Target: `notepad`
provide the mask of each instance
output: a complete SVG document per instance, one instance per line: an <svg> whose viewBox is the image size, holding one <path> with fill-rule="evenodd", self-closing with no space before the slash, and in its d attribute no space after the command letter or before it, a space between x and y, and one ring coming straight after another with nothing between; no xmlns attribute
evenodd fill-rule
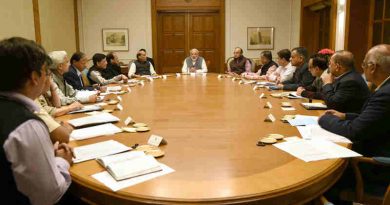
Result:
<svg viewBox="0 0 390 205"><path fill-rule="evenodd" d="M109 141L105 141L87 145L76 147L74 149L74 153L75 157L73 161L77 163L101 157L119 153L131 150L131 148L123 144L113 140L107 140Z"/></svg>
<svg viewBox="0 0 390 205"><path fill-rule="evenodd" d="M117 133L122 132L122 130L116 126L110 123L106 123L108 124L99 125L86 128L78 129L72 131L70 135L70 137L71 137L76 140L80 140L87 139L104 135L108 135Z"/></svg>
<svg viewBox="0 0 390 205"><path fill-rule="evenodd" d="M120 119L116 117L109 113L103 113L99 114L90 116L73 119L68 121L68 123L77 128L80 127L92 125L103 124L103 123L118 122L119 120Z"/></svg>
<svg viewBox="0 0 390 205"><path fill-rule="evenodd" d="M121 180L130 178L147 174L157 172L163 170L158 162L154 157L149 155L145 155L145 156L134 157L134 158L129 159L108 164L106 168L107 170L115 180L119 181Z"/></svg>
<svg viewBox="0 0 390 205"><path fill-rule="evenodd" d="M81 108L81 109L69 112L69 114L80 113L85 112L98 111L102 110L102 107L97 105L86 105Z"/></svg>
<svg viewBox="0 0 390 205"><path fill-rule="evenodd" d="M327 109L327 106L325 104L319 103L301 103L301 105L305 108L309 110L322 110Z"/></svg>

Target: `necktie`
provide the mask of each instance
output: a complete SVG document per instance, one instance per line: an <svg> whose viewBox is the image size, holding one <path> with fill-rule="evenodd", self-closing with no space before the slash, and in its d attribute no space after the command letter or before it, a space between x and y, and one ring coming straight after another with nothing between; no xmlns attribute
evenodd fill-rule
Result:
<svg viewBox="0 0 390 205"><path fill-rule="evenodd" d="M78 76L82 87L84 87L83 83L82 74L79 74Z"/></svg>

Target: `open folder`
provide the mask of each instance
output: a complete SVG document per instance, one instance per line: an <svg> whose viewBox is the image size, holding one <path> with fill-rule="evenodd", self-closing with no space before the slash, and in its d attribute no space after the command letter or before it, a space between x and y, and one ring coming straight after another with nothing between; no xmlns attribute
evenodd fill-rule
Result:
<svg viewBox="0 0 390 205"><path fill-rule="evenodd" d="M146 155L142 152L126 152L124 153L98 158L97 161L104 166L113 178L117 181L134 177L156 172L163 170L159 162L152 156Z"/></svg>
<svg viewBox="0 0 390 205"><path fill-rule="evenodd" d="M109 113L103 113L99 114L90 116L73 119L68 121L68 123L77 128L82 127L100 124L107 123L116 122L120 121L118 120L120 119L114 116Z"/></svg>

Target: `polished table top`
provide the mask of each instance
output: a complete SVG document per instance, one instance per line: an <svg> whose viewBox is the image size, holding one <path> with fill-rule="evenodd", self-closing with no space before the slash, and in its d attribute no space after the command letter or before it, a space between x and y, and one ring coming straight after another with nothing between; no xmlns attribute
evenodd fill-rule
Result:
<svg viewBox="0 0 390 205"><path fill-rule="evenodd" d="M169 77L165 79L157 79L142 86L133 87L132 92L122 95L123 111L114 111L114 115L122 120L115 125L122 127L126 118L130 116L137 122L147 123L152 130L145 133L123 133L79 141L72 141L70 145L77 146L113 139L130 146L136 143L145 144L151 134L161 135L169 144L159 147L165 151L165 156L157 160L176 170L172 173L149 181L114 192L91 177L91 175L105 170L94 160L73 165L71 172L74 183L85 198L100 204L124 204L128 201L147 203L240 203L257 201L263 204L295 204L310 200L320 195L334 183L343 171L346 161L342 159L326 160L306 163L270 145L263 147L255 146L258 139L272 133L277 133L286 136L299 136L297 129L279 120L286 114L320 115L320 111L308 111L298 104L308 99L280 99L271 97L265 87L254 92L253 85L240 84L230 78L219 79L216 74L207 74L207 76L193 76ZM297 111L283 111L280 106L282 101L290 101ZM264 122L265 116L271 113L277 118L275 122ZM84 114L62 116L62 120L86 116ZM273 106L271 110L263 107L269 101ZM268 99L260 99L259 95L264 92Z"/></svg>

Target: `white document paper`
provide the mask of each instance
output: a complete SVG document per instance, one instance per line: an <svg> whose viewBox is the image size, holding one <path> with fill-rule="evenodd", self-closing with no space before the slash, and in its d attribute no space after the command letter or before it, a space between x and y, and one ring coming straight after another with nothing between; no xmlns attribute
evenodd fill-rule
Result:
<svg viewBox="0 0 390 205"><path fill-rule="evenodd" d="M109 135L117 133L122 132L122 130L116 126L111 123L85 128L73 130L69 137L71 137L76 140L80 140L87 139L104 135Z"/></svg>
<svg viewBox="0 0 390 205"><path fill-rule="evenodd" d="M103 113L99 114L90 116L73 119L68 121L68 123L75 127L79 127L87 125L99 124L106 123L115 122L119 121L119 118L116 117L109 113Z"/></svg>
<svg viewBox="0 0 390 205"><path fill-rule="evenodd" d="M121 189L135 185L155 178L174 172L175 170L171 168L164 164L160 163L160 165L162 169L162 171L152 173L132 178L119 181L117 181L106 171L101 172L93 175L91 176L115 192Z"/></svg>
<svg viewBox="0 0 390 205"><path fill-rule="evenodd" d="M78 99L84 98L88 98L89 96L97 94L97 91L81 90L80 90L76 92L76 96L74 96Z"/></svg>
<svg viewBox="0 0 390 205"><path fill-rule="evenodd" d="M289 119L288 122L293 126L304 126L313 124L318 125L318 118L320 117L316 116L300 115L296 115L294 119Z"/></svg>
<svg viewBox="0 0 390 205"><path fill-rule="evenodd" d="M321 139L331 141L337 143L352 143L349 139L340 135L335 134L328 131L322 128L318 125L308 125L306 126L298 126L297 128L301 135L303 139Z"/></svg>
<svg viewBox="0 0 390 205"><path fill-rule="evenodd" d="M74 148L74 152L75 156L74 163L77 163L101 157L119 153L131 150L131 148L123 144L113 140L107 140L109 141L105 141L97 143L76 147Z"/></svg>
<svg viewBox="0 0 390 205"><path fill-rule="evenodd" d="M69 114L77 113L88 112L93 111L97 111L102 110L102 107L97 105L86 105L81 108L81 109L69 112Z"/></svg>
<svg viewBox="0 0 390 205"><path fill-rule="evenodd" d="M293 107L282 107L280 108L284 111L294 111L297 110Z"/></svg>
<svg viewBox="0 0 390 205"><path fill-rule="evenodd" d="M327 159L342 158L357 157L361 155L353 151L341 146L329 141L323 140L310 140L298 139L300 140L295 140L274 144L274 146L302 160L306 162L322 160Z"/></svg>
<svg viewBox="0 0 390 205"><path fill-rule="evenodd" d="M108 86L106 92L112 92L121 91L122 89L122 87L120 86Z"/></svg>

